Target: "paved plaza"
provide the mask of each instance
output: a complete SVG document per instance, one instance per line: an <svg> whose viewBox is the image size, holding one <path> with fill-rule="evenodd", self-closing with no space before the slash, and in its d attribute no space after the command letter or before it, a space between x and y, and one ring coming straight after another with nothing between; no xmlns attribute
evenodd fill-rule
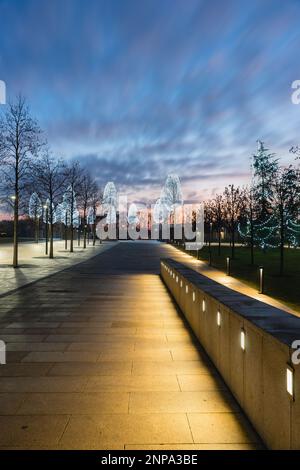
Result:
<svg viewBox="0 0 300 470"><path fill-rule="evenodd" d="M150 242L121 242L83 262L3 297L0 307L0 338L7 343L7 364L0 367L0 448L53 449L249 449L262 448L259 439L209 360L201 350L172 300L159 276L159 259L174 254L174 248L168 245ZM184 256L177 251L177 259Z"/></svg>
<svg viewBox="0 0 300 470"><path fill-rule="evenodd" d="M29 242L19 243L19 267L15 270L12 265L12 252L13 250L12 243L0 243L0 295L8 292L50 275L75 264L83 261L102 252L107 249L113 247L116 242L105 242L100 245L98 240L96 246L88 244L86 249L83 248L83 241L79 247L76 239L74 242L74 252L70 254L70 251L65 249L65 242L60 240L54 242L54 259L50 259L45 254L45 241L40 241L39 243Z"/></svg>

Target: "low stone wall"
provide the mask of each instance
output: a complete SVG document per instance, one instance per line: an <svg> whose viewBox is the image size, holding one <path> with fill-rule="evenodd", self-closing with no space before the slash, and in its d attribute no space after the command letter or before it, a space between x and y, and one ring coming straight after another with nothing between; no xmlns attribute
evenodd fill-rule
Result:
<svg viewBox="0 0 300 470"><path fill-rule="evenodd" d="M291 357L295 350L291 346L294 340L300 340L300 319L286 312L232 290L171 259L163 259L161 263L161 276L173 297L183 313L199 341L206 351L255 428L269 449L300 449L300 366L292 364Z"/></svg>

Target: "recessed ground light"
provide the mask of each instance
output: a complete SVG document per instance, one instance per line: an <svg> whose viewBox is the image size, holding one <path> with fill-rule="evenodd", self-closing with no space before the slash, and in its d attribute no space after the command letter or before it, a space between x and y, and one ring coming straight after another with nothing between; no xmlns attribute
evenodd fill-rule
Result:
<svg viewBox="0 0 300 470"><path fill-rule="evenodd" d="M240 338L240 342L241 348L244 352L245 350L245 333L244 329L241 329Z"/></svg>
<svg viewBox="0 0 300 470"><path fill-rule="evenodd" d="M286 375L286 386L288 394L293 398L294 396L294 370L288 365L287 364Z"/></svg>
<svg viewBox="0 0 300 470"><path fill-rule="evenodd" d="M206 303L204 299L203 298L202 305L202 311L205 312L206 310Z"/></svg>
<svg viewBox="0 0 300 470"><path fill-rule="evenodd" d="M221 315L220 311L217 311L217 324L220 328L221 324Z"/></svg>
<svg viewBox="0 0 300 470"><path fill-rule="evenodd" d="M188 293L188 285L186 285L186 293Z"/></svg>

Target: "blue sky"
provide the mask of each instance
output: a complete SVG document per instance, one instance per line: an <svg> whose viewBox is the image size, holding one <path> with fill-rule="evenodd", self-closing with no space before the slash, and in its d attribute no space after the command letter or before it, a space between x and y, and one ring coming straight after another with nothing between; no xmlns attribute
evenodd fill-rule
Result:
<svg viewBox="0 0 300 470"><path fill-rule="evenodd" d="M0 79L5 80L10 98L20 91L27 97L33 113L39 120L55 153L66 159L76 158L89 167L102 184L112 179L120 189L130 194L133 199L156 198L167 174L174 171L181 177L185 199L206 198L230 183L243 184L249 180L249 165L251 154L256 150L256 140L260 139L286 163L290 160L289 146L300 143L300 107L291 103L291 83L300 77L300 1L183 0L0 0Z"/></svg>

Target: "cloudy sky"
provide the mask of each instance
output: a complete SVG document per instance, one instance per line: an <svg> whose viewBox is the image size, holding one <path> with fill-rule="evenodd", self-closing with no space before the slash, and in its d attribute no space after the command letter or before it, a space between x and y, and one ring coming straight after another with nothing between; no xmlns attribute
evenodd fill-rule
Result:
<svg viewBox="0 0 300 470"><path fill-rule="evenodd" d="M10 98L20 91L26 96L33 112L40 122L54 151L66 159L78 158L85 165L89 166L102 184L110 180L136 200L156 198L167 174L174 171L181 178L185 199L194 199L207 197L230 183L243 184L249 180L250 155L256 150L256 140L260 139L285 162L289 161L288 147L300 143L300 107L291 103L291 83L300 77L300 2L296 0L251 0L45 0L0 0L0 79L5 80Z"/></svg>

